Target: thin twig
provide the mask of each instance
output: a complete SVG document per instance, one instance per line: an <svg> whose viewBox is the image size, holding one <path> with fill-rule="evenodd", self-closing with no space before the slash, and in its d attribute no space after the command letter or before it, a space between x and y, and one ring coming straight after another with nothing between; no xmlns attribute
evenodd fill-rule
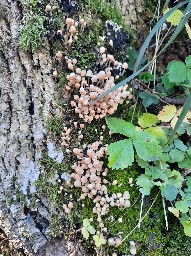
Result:
<svg viewBox="0 0 191 256"><path fill-rule="evenodd" d="M168 230L168 222L166 210L165 204L165 200L163 196L162 199L162 200L164 212L166 227L167 232Z"/></svg>
<svg viewBox="0 0 191 256"><path fill-rule="evenodd" d="M138 226L139 229L141 225L142 214L143 210L144 197L144 194L142 194L141 206L140 215Z"/></svg>

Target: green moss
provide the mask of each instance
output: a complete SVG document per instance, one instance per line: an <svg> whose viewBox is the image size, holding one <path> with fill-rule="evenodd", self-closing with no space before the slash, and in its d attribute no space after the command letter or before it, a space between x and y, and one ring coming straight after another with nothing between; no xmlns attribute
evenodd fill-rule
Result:
<svg viewBox="0 0 191 256"><path fill-rule="evenodd" d="M57 116L51 116L53 117L49 117L46 123L46 127L47 131L52 133L54 135L58 136L60 139L60 136L63 131L63 127L64 127L62 118Z"/></svg>
<svg viewBox="0 0 191 256"><path fill-rule="evenodd" d="M25 51L31 51L33 52L42 45L42 37L45 33L45 29L43 25L45 20L45 16L41 15L43 16L35 15L37 16L32 15L28 15L26 18L25 24L24 25L22 29L21 29L19 41L21 48Z"/></svg>

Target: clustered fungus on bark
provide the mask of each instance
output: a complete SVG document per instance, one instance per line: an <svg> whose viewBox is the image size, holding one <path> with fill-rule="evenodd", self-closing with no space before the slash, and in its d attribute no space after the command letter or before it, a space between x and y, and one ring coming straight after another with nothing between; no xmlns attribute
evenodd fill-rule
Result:
<svg viewBox="0 0 191 256"><path fill-rule="evenodd" d="M108 230L104 225L104 218L109 211L110 207L117 207L122 209L130 207L130 195L128 191L121 193L117 193L109 194L107 186L116 186L118 183L117 179L111 182L107 180L108 168L106 168L103 160L107 153L107 145L103 146L103 137L101 133L99 140L87 145L86 143L82 146L80 142L84 138L82 133L86 123L90 123L95 120L111 115L117 110L118 105L123 103L127 98L127 104L133 97L132 90L127 84L123 86L99 100L96 100L98 96L102 94L113 87L121 76L123 75L128 68L127 62L122 63L116 59L112 54L109 54L106 48L103 46L97 50L97 61L94 68L91 69L79 67L77 59L68 57L65 51L58 51L54 58L60 63L65 62L68 70L67 81L65 85L65 90L69 96L70 105L82 122L73 122L73 128L65 127L61 137L61 145L66 148L66 153L76 156L76 162L72 166L71 179L65 183L71 188L81 188L81 194L78 200L82 201L88 198L92 199L94 204L93 213L97 215L97 220L101 234L104 237ZM86 22L80 17L78 22L70 18L66 18L66 31L62 30L57 31L63 39L66 46L70 47L74 40L77 40L78 29L80 26L81 32L87 26ZM117 236L109 238L107 242L109 246L119 246L121 242L121 238ZM74 129L78 131L77 139L78 148L71 144L71 131ZM66 214L70 214L74 206L73 201L63 205L63 209ZM55 78L59 75L57 70L53 70L53 75ZM104 124L102 127L103 131L107 128Z"/></svg>

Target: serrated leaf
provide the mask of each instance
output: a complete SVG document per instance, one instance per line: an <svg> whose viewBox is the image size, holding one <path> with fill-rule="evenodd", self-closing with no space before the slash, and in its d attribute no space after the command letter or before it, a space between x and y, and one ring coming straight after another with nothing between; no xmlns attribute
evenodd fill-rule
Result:
<svg viewBox="0 0 191 256"><path fill-rule="evenodd" d="M87 226L86 228L90 234L94 235L96 232L96 231L93 226L89 225L91 226Z"/></svg>
<svg viewBox="0 0 191 256"><path fill-rule="evenodd" d="M183 62L177 61L172 61L171 64L168 69L169 81L177 84L181 83L187 80L187 70L186 66Z"/></svg>
<svg viewBox="0 0 191 256"><path fill-rule="evenodd" d="M136 152L139 158L145 161L154 161L160 159L162 155L162 150L161 146L160 146L158 141L154 140L149 140L149 139L144 141L138 138L136 139L138 140L134 140L133 143L136 150Z"/></svg>
<svg viewBox="0 0 191 256"><path fill-rule="evenodd" d="M145 91L140 93L139 94L138 96L144 101L142 102L144 107L146 108L153 104L158 104L159 102L159 100L156 95L152 94L148 92Z"/></svg>
<svg viewBox="0 0 191 256"><path fill-rule="evenodd" d="M119 169L124 169L130 166L131 166L134 161L134 151L133 146L131 140L126 139L117 142L111 143L108 147L109 162L108 165L110 168L118 170Z"/></svg>
<svg viewBox="0 0 191 256"><path fill-rule="evenodd" d="M121 119L117 118L106 118L106 123L108 127L113 133L117 133L130 137L136 133L135 126L132 124Z"/></svg>
<svg viewBox="0 0 191 256"><path fill-rule="evenodd" d="M166 135L163 129L159 127L152 127L148 128L144 131L146 132L153 136L154 137L159 141L162 146L164 146L167 142L168 140Z"/></svg>
<svg viewBox="0 0 191 256"><path fill-rule="evenodd" d="M82 227L81 232L82 230L82 234L85 239L88 239L89 237L89 233L85 227Z"/></svg>
<svg viewBox="0 0 191 256"><path fill-rule="evenodd" d="M175 200L178 194L178 190L175 186L171 185L167 185L165 186L164 186L163 190L164 196L167 200L171 201Z"/></svg>
<svg viewBox="0 0 191 256"><path fill-rule="evenodd" d="M181 221L182 226L183 224L184 230L185 235L186 235L190 237L191 237L191 222L188 220L184 220L186 221Z"/></svg>
<svg viewBox="0 0 191 256"><path fill-rule="evenodd" d="M189 148L185 145L184 144L180 139L175 139L174 142L175 148L176 148L184 152Z"/></svg>
<svg viewBox="0 0 191 256"><path fill-rule="evenodd" d="M187 56L185 60L186 66L187 68L191 68L191 55L190 55L188 56Z"/></svg>
<svg viewBox="0 0 191 256"><path fill-rule="evenodd" d="M170 212L174 214L174 217L175 215L178 219L180 214L180 213L178 209L174 207L168 207L168 209Z"/></svg>
<svg viewBox="0 0 191 256"><path fill-rule="evenodd" d="M166 122L170 122L170 121L174 116L176 113L176 109L175 105L166 105L168 106L164 106L162 110L161 110L157 116L160 121Z"/></svg>
<svg viewBox="0 0 191 256"><path fill-rule="evenodd" d="M157 124L158 120L157 116L149 113L144 113L138 120L138 124L143 128L145 128L153 126Z"/></svg>
<svg viewBox="0 0 191 256"><path fill-rule="evenodd" d="M176 10L167 18L167 22L171 23L172 26L177 26L180 22L183 16L183 14L180 10ZM165 9L163 13L166 14L170 9L168 8L166 9Z"/></svg>
<svg viewBox="0 0 191 256"><path fill-rule="evenodd" d="M172 158L173 162L182 162L185 157L184 153L181 153L183 152L177 149L172 149L169 153L170 157Z"/></svg>
<svg viewBox="0 0 191 256"><path fill-rule="evenodd" d="M141 159L136 155L136 160L138 164L141 168L145 168L149 167L149 163L148 162Z"/></svg>
<svg viewBox="0 0 191 256"><path fill-rule="evenodd" d="M187 202L184 200L180 200L182 201L177 201L175 204L176 208L181 212L183 213L187 213L189 209Z"/></svg>

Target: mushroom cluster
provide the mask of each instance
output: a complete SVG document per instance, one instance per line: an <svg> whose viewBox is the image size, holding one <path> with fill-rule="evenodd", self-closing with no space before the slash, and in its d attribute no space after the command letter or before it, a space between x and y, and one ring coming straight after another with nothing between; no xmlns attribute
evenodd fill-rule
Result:
<svg viewBox="0 0 191 256"><path fill-rule="evenodd" d="M59 38L64 40L65 44L71 46L74 41L78 39L77 34L79 28L83 31L86 26L86 22L80 17L79 16L79 21L75 21L74 19L68 17L65 21L66 27L65 29L59 29L57 32L57 36L59 36Z"/></svg>
<svg viewBox="0 0 191 256"><path fill-rule="evenodd" d="M68 147L69 145L70 139L70 135L71 129L66 127L64 127L64 131L61 135L61 145L65 147Z"/></svg>
<svg viewBox="0 0 191 256"><path fill-rule="evenodd" d="M119 88L115 91L111 93L99 100L94 102L98 96L115 86L115 81L118 80L119 76L123 74L128 67L128 63L122 63L115 60L114 56L110 54L106 54L106 49L102 46L99 51L100 51L100 61L97 65L101 67L101 70L91 71L93 70L83 70L75 66L77 59L72 60L65 57L68 65L68 69L74 71L67 76L68 83L65 88L69 91L71 90L76 92L73 97L73 99L71 102L71 106L75 108L75 111L84 122L90 122L94 119L104 118L108 114L113 114L116 109L117 109L118 105L123 103L124 99L128 98L129 100L133 98L131 89L127 90L128 86L127 84ZM114 75L117 71L117 75Z"/></svg>
<svg viewBox="0 0 191 256"><path fill-rule="evenodd" d="M130 200L129 202L130 195L128 191L125 191L124 194L120 193L115 193L111 195L108 194L107 184L114 185L118 184L115 182L110 184L106 177L108 172L108 169L104 167L104 163L102 160L106 153L106 147L103 147L101 141L97 141L88 145L84 145L84 149L74 148L73 152L77 157L77 162L71 168L75 171L71 175L72 179L74 180L73 185L74 187L81 188L82 193L79 200L83 200L88 197L92 199L94 203L93 211L97 216L97 221L99 222L99 226L102 230L104 227L102 217L108 213L110 206L116 206L121 208L125 208L130 207Z"/></svg>

